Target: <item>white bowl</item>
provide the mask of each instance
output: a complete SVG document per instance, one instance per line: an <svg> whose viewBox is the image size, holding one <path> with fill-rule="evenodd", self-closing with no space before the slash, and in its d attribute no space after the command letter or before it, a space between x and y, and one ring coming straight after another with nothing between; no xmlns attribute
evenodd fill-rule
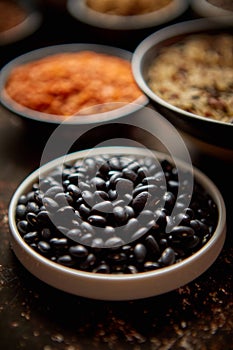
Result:
<svg viewBox="0 0 233 350"><path fill-rule="evenodd" d="M216 229L209 241L199 250L189 257L173 265L148 272L142 272L131 275L128 274L120 275L85 272L63 266L49 260L36 252L24 241L17 228L15 217L16 207L20 196L30 190L32 184L39 178L39 174L46 174L59 164L63 163L65 158L59 158L48 163L28 176L17 189L12 198L9 208L10 239L12 247L19 261L34 275L41 280L50 285L61 290L77 295L90 298L106 300L130 300L149 297L168 292L188 283L196 278L209 268L219 254L224 244L226 229L226 212L223 199L219 191L213 183L203 173L194 168L194 176L198 183L202 185L212 198L216 204L219 216ZM140 148L130 147L107 147L103 148L97 148L91 151L92 156L104 154L114 155L115 154L144 156L148 155L148 151ZM69 154L65 160L72 162L87 156L89 150ZM159 160L169 157L162 153L154 153ZM176 160L176 164L178 164L184 169L191 169L184 163Z"/></svg>
<svg viewBox="0 0 233 350"><path fill-rule="evenodd" d="M132 57L132 52L115 47L103 45L84 43L76 43L72 44L65 44L45 47L31 51L16 58L11 61L2 68L0 76L0 100L3 107L5 107L6 111L18 116L26 121L36 125L36 126L43 125L48 128L54 128L62 122L73 129L75 125L80 130L87 125L92 125L93 127L99 123L112 121L138 110L148 103L148 98L143 93L135 100L130 103L113 102L105 105L111 105L120 107L109 111L100 113L97 106L90 107L90 112L83 116L81 115L65 118L61 118L57 115L40 112L21 105L15 101L9 96L4 88L10 73L15 67L50 56L61 53L72 53L86 51L91 51L121 58L125 60L130 61Z"/></svg>
<svg viewBox="0 0 233 350"><path fill-rule="evenodd" d="M0 47L6 45L11 44L15 42L25 38L35 32L39 27L41 25L42 17L41 13L35 8L30 6L32 5L27 3L27 1L22 1L18 4L22 5L22 9L25 10L26 16L24 20L13 27L0 33Z"/></svg>
<svg viewBox="0 0 233 350"><path fill-rule="evenodd" d="M112 15L104 13L98 12L94 10L87 6L85 0L67 0L67 8L70 14L77 19L85 23L96 27L108 29L119 30L132 30L145 28L157 26L172 20L180 15L188 8L189 4L188 0L174 0L166 6L156 11L150 13L139 15L126 16Z"/></svg>
<svg viewBox="0 0 233 350"><path fill-rule="evenodd" d="M224 20L224 16L232 16L233 18L233 11L227 10L220 6L216 6L210 3L209 1L205 0L191 0L191 2L190 4L192 8L195 12L201 16L205 17L220 16L219 20Z"/></svg>

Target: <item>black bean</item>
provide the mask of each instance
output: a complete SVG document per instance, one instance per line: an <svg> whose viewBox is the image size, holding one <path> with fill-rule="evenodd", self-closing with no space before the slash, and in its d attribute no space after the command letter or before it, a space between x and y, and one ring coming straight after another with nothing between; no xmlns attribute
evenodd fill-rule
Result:
<svg viewBox="0 0 233 350"><path fill-rule="evenodd" d="M115 173L110 177L109 182L109 186L107 186L111 189L115 189L116 184L117 180L118 179L122 178L123 174L120 172L116 172L118 173Z"/></svg>
<svg viewBox="0 0 233 350"><path fill-rule="evenodd" d="M154 192L155 194L158 189L157 185L149 184L150 185L139 186L141 187L136 187L133 191L133 197L135 197L140 193L146 191L153 194Z"/></svg>
<svg viewBox="0 0 233 350"><path fill-rule="evenodd" d="M88 233L84 234L84 235L80 237L80 242L87 245L90 245L93 239L93 235L91 233Z"/></svg>
<svg viewBox="0 0 233 350"><path fill-rule="evenodd" d="M79 181L78 186L81 191L90 191L91 189L90 185L89 185L86 183L82 181Z"/></svg>
<svg viewBox="0 0 233 350"><path fill-rule="evenodd" d="M108 163L106 162L102 164L101 165L99 169L100 174L104 176L106 176L110 170L110 167Z"/></svg>
<svg viewBox="0 0 233 350"><path fill-rule="evenodd" d="M158 257L160 254L160 250L159 245L155 239L152 235L148 235L150 236L146 237L145 242L148 249L152 254L153 256Z"/></svg>
<svg viewBox="0 0 233 350"><path fill-rule="evenodd" d="M137 231L139 229L140 225L138 219L134 218L131 218L124 227L123 229L125 233L129 233L132 234L132 233Z"/></svg>
<svg viewBox="0 0 233 350"><path fill-rule="evenodd" d="M55 195L54 199L60 206L71 205L73 204L73 200L72 196L69 195L69 193L60 192Z"/></svg>
<svg viewBox="0 0 233 350"><path fill-rule="evenodd" d="M26 210L27 212L31 212L37 214L39 212L39 208L38 204L33 201L31 201L27 203Z"/></svg>
<svg viewBox="0 0 233 350"><path fill-rule="evenodd" d="M165 266L169 266L173 264L175 261L175 254L174 250L170 247L167 247L163 252L160 259L161 259L161 263Z"/></svg>
<svg viewBox="0 0 233 350"><path fill-rule="evenodd" d="M113 207L112 202L108 201L103 201L105 202L98 203L93 206L91 210L92 215L93 214L96 213L100 213L107 215L108 213L112 213L113 211Z"/></svg>
<svg viewBox="0 0 233 350"><path fill-rule="evenodd" d="M64 249L68 247L68 242L67 238L54 238L56 239L51 239L50 241L51 245L57 249Z"/></svg>
<svg viewBox="0 0 233 350"><path fill-rule="evenodd" d="M113 201L117 199L117 191L115 190L109 190L108 193L109 198L112 202Z"/></svg>
<svg viewBox="0 0 233 350"><path fill-rule="evenodd" d="M81 195L81 191L79 187L74 184L69 184L67 187L67 191L73 198L77 198Z"/></svg>
<svg viewBox="0 0 233 350"><path fill-rule="evenodd" d="M65 266L69 267L74 265L75 261L73 259L70 255L67 254L59 257L58 256L57 263L58 263Z"/></svg>
<svg viewBox="0 0 233 350"><path fill-rule="evenodd" d="M138 269L133 265L128 265L127 267L126 265L125 272L127 273L134 274L138 273Z"/></svg>
<svg viewBox="0 0 233 350"><path fill-rule="evenodd" d="M51 230L48 228L44 228L41 230L41 234L42 238L46 239L46 240L51 238L52 234Z"/></svg>
<svg viewBox="0 0 233 350"><path fill-rule="evenodd" d="M147 253L147 249L146 248L143 244L139 243L135 246L134 250L134 254L137 261L137 262L142 263L145 259Z"/></svg>
<svg viewBox="0 0 233 350"><path fill-rule="evenodd" d="M21 204L26 205L28 200L27 201L27 196L25 195L21 195L18 200L18 204Z"/></svg>
<svg viewBox="0 0 233 350"><path fill-rule="evenodd" d="M32 227L36 226L37 224L37 215L35 213L31 212L30 212L26 214L26 219Z"/></svg>
<svg viewBox="0 0 233 350"><path fill-rule="evenodd" d="M109 163L110 168L114 170L121 170L122 168L119 158L115 157L111 157L113 158L110 158Z"/></svg>
<svg viewBox="0 0 233 350"><path fill-rule="evenodd" d="M194 236L195 232L191 227L185 226L177 226L173 228L170 233L173 237L180 239L184 239L189 238Z"/></svg>
<svg viewBox="0 0 233 350"><path fill-rule="evenodd" d="M104 200L108 201L109 200L109 196L108 193L107 193L104 191L95 191L93 195L94 202L96 203L103 202Z"/></svg>
<svg viewBox="0 0 233 350"><path fill-rule="evenodd" d="M126 205L124 209L125 209L125 213L126 213L127 220L131 220L129 219L134 218L135 214L134 209L130 206Z"/></svg>
<svg viewBox="0 0 233 350"><path fill-rule="evenodd" d="M121 207L121 206L117 206L113 208L113 214L117 225L122 225L126 222L127 218L126 212L125 212L124 208Z"/></svg>
<svg viewBox="0 0 233 350"><path fill-rule="evenodd" d="M93 225L98 227L102 227L106 226L106 218L102 217L104 216L96 215L92 215L88 217L88 222Z"/></svg>
<svg viewBox="0 0 233 350"><path fill-rule="evenodd" d="M144 191L144 192L139 193L133 200L132 205L132 206L135 211L135 212L139 212L142 211L145 206L147 201L149 197L149 193Z"/></svg>
<svg viewBox="0 0 233 350"><path fill-rule="evenodd" d="M171 192L166 192L163 197L164 202L165 200L164 207L165 209L172 210L173 207L175 203L175 197L173 193Z"/></svg>
<svg viewBox="0 0 233 350"><path fill-rule="evenodd" d="M50 220L48 212L45 210L40 211L37 215L37 219L38 223L45 224L43 225L50 224Z"/></svg>
<svg viewBox="0 0 233 350"><path fill-rule="evenodd" d="M147 271L151 271L156 270L160 268L160 264L158 262L152 261L148 261L144 263L144 270Z"/></svg>
<svg viewBox="0 0 233 350"><path fill-rule="evenodd" d="M43 194L47 197L54 198L56 194L64 192L63 191L63 187L61 186L54 186L49 188L48 188L46 192Z"/></svg>
<svg viewBox="0 0 233 350"><path fill-rule="evenodd" d="M91 233L93 235L95 234L95 230L94 228L90 223L83 221L80 226L80 229L85 233Z"/></svg>
<svg viewBox="0 0 233 350"><path fill-rule="evenodd" d="M16 217L20 219L23 219L25 217L26 211L26 206L23 204L18 204L16 208Z"/></svg>
<svg viewBox="0 0 233 350"><path fill-rule="evenodd" d="M20 233L25 234L30 230L30 226L28 222L29 221L23 220L22 220L18 222L17 227Z"/></svg>
<svg viewBox="0 0 233 350"><path fill-rule="evenodd" d="M95 190L105 191L106 189L106 184L104 180L102 178L98 177L95 177L91 179L90 183L94 189Z"/></svg>
<svg viewBox="0 0 233 350"><path fill-rule="evenodd" d="M51 248L50 244L48 242L44 241L40 241L39 243L38 241L38 246L37 246L39 251L43 254L46 254L50 252Z"/></svg>
<svg viewBox="0 0 233 350"><path fill-rule="evenodd" d="M69 180L71 184L75 184L77 185L79 181L83 181L85 179L85 175L81 172L77 172L72 174L71 173L68 177L68 181Z"/></svg>
<svg viewBox="0 0 233 350"><path fill-rule="evenodd" d="M98 273L106 274L110 273L110 267L106 264L102 264L100 265L93 270L93 272Z"/></svg>
<svg viewBox="0 0 233 350"><path fill-rule="evenodd" d="M148 232L148 228L146 227L142 227L140 228L134 233L133 234L131 237L132 242L137 240L141 238Z"/></svg>
<svg viewBox="0 0 233 350"><path fill-rule="evenodd" d="M126 243L119 237L112 237L106 240L104 245L106 248L110 248L117 247L124 245Z"/></svg>
<svg viewBox="0 0 233 350"><path fill-rule="evenodd" d="M116 232L114 227L110 226L106 226L103 231L103 237L106 238L114 237Z"/></svg>
<svg viewBox="0 0 233 350"><path fill-rule="evenodd" d="M59 208L59 204L53 199L48 197L44 197L43 200L43 204L48 212L52 213L58 210Z"/></svg>
<svg viewBox="0 0 233 350"><path fill-rule="evenodd" d="M91 247L92 246L94 248L102 248L104 246L104 242L102 238L94 238L92 241Z"/></svg>
<svg viewBox="0 0 233 350"><path fill-rule="evenodd" d="M116 189L118 196L123 196L124 194L128 194L132 193L133 189L134 186L132 181L127 179L122 178L118 178L117 180L116 178Z"/></svg>
<svg viewBox="0 0 233 350"><path fill-rule="evenodd" d="M141 180L148 176L149 173L147 168L145 167L141 167L137 170L138 178Z"/></svg>
<svg viewBox="0 0 233 350"><path fill-rule="evenodd" d="M127 179L131 180L134 184L137 180L137 176L138 177L137 173L136 173L132 170L128 168L124 168L122 172L124 177Z"/></svg>
<svg viewBox="0 0 233 350"><path fill-rule="evenodd" d="M79 210L80 215L85 218L86 218L90 215L91 211L92 210L83 203L79 206L78 212Z"/></svg>
<svg viewBox="0 0 233 350"><path fill-rule="evenodd" d="M84 270L87 270L93 267L94 266L96 262L96 258L94 254L90 253L84 261L80 264L80 268Z"/></svg>
<svg viewBox="0 0 233 350"><path fill-rule="evenodd" d="M37 231L34 231L26 233L23 237L24 241L28 243L31 243L38 240L39 236L38 232Z"/></svg>
<svg viewBox="0 0 233 350"><path fill-rule="evenodd" d="M87 248L82 245L77 245L75 246L71 246L69 249L69 253L73 256L79 258L84 258L88 256L88 252Z"/></svg>

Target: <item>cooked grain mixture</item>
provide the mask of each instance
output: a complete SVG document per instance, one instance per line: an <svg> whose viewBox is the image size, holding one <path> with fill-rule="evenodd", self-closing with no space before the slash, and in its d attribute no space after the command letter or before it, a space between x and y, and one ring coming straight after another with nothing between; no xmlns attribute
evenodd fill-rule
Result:
<svg viewBox="0 0 233 350"><path fill-rule="evenodd" d="M182 41L162 49L152 63L148 72L148 84L153 91L164 100L175 106L187 111L201 116L208 117L226 122L233 122L233 36L229 34L219 34L207 35L203 34L190 36Z"/></svg>
<svg viewBox="0 0 233 350"><path fill-rule="evenodd" d="M87 51L82 52L57 54L22 65L13 69L6 84L6 91L11 98L20 104L36 111L63 116L68 116L73 115L88 107L104 103L119 102L133 102L142 95L133 78L130 61L114 56Z"/></svg>
<svg viewBox="0 0 233 350"><path fill-rule="evenodd" d="M127 16L134 15L138 15L156 11L166 6L174 0L86 0L86 4L92 9L98 12L110 14L115 15Z"/></svg>

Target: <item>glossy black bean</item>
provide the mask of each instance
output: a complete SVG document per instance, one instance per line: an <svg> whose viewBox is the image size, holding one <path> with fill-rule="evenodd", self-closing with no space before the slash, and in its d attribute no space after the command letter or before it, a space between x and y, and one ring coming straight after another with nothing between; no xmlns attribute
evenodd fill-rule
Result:
<svg viewBox="0 0 233 350"><path fill-rule="evenodd" d="M184 239L189 238L194 236L195 232L191 227L185 226L177 226L173 228L170 233L173 237L180 239Z"/></svg>
<svg viewBox="0 0 233 350"><path fill-rule="evenodd" d="M93 197L95 203L99 203L104 201L104 200L108 201L109 200L109 196L108 193L104 192L106 191L100 191L98 190L94 192Z"/></svg>
<svg viewBox="0 0 233 350"><path fill-rule="evenodd" d="M94 266L96 262L96 258L94 254L92 253L90 253L84 261L80 264L80 268L84 270L88 270Z"/></svg>
<svg viewBox="0 0 233 350"><path fill-rule="evenodd" d="M117 191L115 190L111 190L111 188L108 192L109 199L112 201L116 200L117 198Z"/></svg>
<svg viewBox="0 0 233 350"><path fill-rule="evenodd" d="M17 223L17 227L19 231L21 234L25 234L30 230L30 226L28 222L29 221L23 220L22 220Z"/></svg>
<svg viewBox="0 0 233 350"><path fill-rule="evenodd" d="M113 212L113 206L112 202L108 201L103 201L105 202L98 203L93 206L91 210L92 215L93 214L98 213L96 214L101 213L101 215L108 215L108 214Z"/></svg>
<svg viewBox="0 0 233 350"><path fill-rule="evenodd" d="M117 225L123 225L127 220L127 216L125 211L123 207L119 206L117 206L113 208L113 213L115 221Z"/></svg>
<svg viewBox="0 0 233 350"><path fill-rule="evenodd" d="M91 211L92 210L83 203L79 206L78 212L79 210L80 215L84 218L86 218L90 215Z"/></svg>
<svg viewBox="0 0 233 350"><path fill-rule="evenodd" d="M135 232L140 228L140 224L137 218L131 218L124 227L123 230L125 233L129 233L131 234Z"/></svg>
<svg viewBox="0 0 233 350"><path fill-rule="evenodd" d="M39 206L43 205L43 201L44 195L40 190L36 190L38 191L35 191L34 195L34 199L35 203L39 205Z"/></svg>
<svg viewBox="0 0 233 350"><path fill-rule="evenodd" d="M28 243L32 243L38 240L39 236L38 232L36 231L32 231L27 233L23 236L24 241Z"/></svg>
<svg viewBox="0 0 233 350"><path fill-rule="evenodd" d="M51 248L50 244L48 242L44 241L39 241L37 247L39 251L43 254L48 254L50 252Z"/></svg>
<svg viewBox="0 0 233 350"><path fill-rule="evenodd" d="M50 229L48 228L44 228L41 230L41 234L42 238L47 240L51 238L52 237L52 233Z"/></svg>
<svg viewBox="0 0 233 350"><path fill-rule="evenodd" d="M147 201L149 198L149 193L145 191L140 193L133 199L132 204L132 206L135 212L139 212L142 211L145 206Z"/></svg>
<svg viewBox="0 0 233 350"><path fill-rule="evenodd" d="M16 217L20 219L24 218L26 214L26 206L23 204L18 204L16 208Z"/></svg>
<svg viewBox="0 0 233 350"><path fill-rule="evenodd" d="M79 258L84 258L88 256L88 252L87 248L82 245L74 245L76 246L71 246L69 249L69 253L73 256Z"/></svg>
<svg viewBox="0 0 233 350"><path fill-rule="evenodd" d="M46 192L43 194L47 197L54 198L56 194L61 193L64 191L62 186L55 186L48 188Z"/></svg>
<svg viewBox="0 0 233 350"><path fill-rule="evenodd" d="M59 204L53 199L48 197L44 197L43 200L43 204L48 212L52 213L56 212L59 208Z"/></svg>
<svg viewBox="0 0 233 350"><path fill-rule="evenodd" d="M115 189L116 183L118 178L119 180L120 178L122 179L123 174L120 172L116 172L118 173L115 173L110 177L109 182L109 186L108 184L109 189Z"/></svg>
<svg viewBox="0 0 233 350"><path fill-rule="evenodd" d="M80 229L78 228L74 228L69 230L68 231L66 234L66 235L69 239L77 242L78 241L79 241L82 235L82 233Z"/></svg>
<svg viewBox="0 0 233 350"><path fill-rule="evenodd" d="M81 244L82 243L87 245L91 245L93 239L93 235L91 233L87 233L85 234L82 236L81 236L79 240Z"/></svg>
<svg viewBox="0 0 233 350"><path fill-rule="evenodd" d="M144 271L151 271L159 269L161 267L159 263L154 261L147 261L146 263L145 261L143 268L144 266Z"/></svg>
<svg viewBox="0 0 233 350"><path fill-rule="evenodd" d="M102 238L98 237L100 238L94 238L91 243L91 247L96 248L100 248L100 249L104 246L104 242Z"/></svg>
<svg viewBox="0 0 233 350"><path fill-rule="evenodd" d="M69 267L74 265L75 261L73 259L70 255L67 254L59 257L58 256L57 263L58 263L65 266Z"/></svg>
<svg viewBox="0 0 233 350"><path fill-rule="evenodd" d="M64 249L68 247L68 242L67 238L54 238L56 239L51 239L50 242L53 247L57 249Z"/></svg>
<svg viewBox="0 0 233 350"><path fill-rule="evenodd" d="M130 206L127 205L123 208L125 209L125 212L127 219L128 222L130 219L135 217L135 213L133 208Z"/></svg>
<svg viewBox="0 0 233 350"><path fill-rule="evenodd" d="M37 214L39 212L39 208L38 204L33 201L29 201L31 202L28 202L26 208L26 212L31 212Z"/></svg>
<svg viewBox="0 0 233 350"><path fill-rule="evenodd" d="M71 197L69 193L60 192L55 195L54 199L60 206L71 205L73 204L73 200L72 195Z"/></svg>
<svg viewBox="0 0 233 350"><path fill-rule="evenodd" d="M138 217L138 219L140 223L142 226L147 224L153 220L154 220L155 216L154 218L154 213L150 210L143 210Z"/></svg>
<svg viewBox="0 0 233 350"><path fill-rule="evenodd" d="M165 266L169 266L173 264L175 261L175 254L174 250L170 247L167 247L163 252L160 259L162 264Z"/></svg>
<svg viewBox="0 0 233 350"><path fill-rule="evenodd" d="M37 215L37 219L38 223L40 223L44 225L50 224L51 220L50 222L50 218L48 212L45 210L40 211Z"/></svg>
<svg viewBox="0 0 233 350"><path fill-rule="evenodd" d="M95 190L105 191L106 189L106 183L102 178L98 177L95 177L91 179L90 183L91 185L94 189Z"/></svg>
<svg viewBox="0 0 233 350"><path fill-rule="evenodd" d="M91 190L91 186L88 184L82 181L79 181L78 185L79 189L83 192L84 191L90 191Z"/></svg>
<svg viewBox="0 0 233 350"><path fill-rule="evenodd" d="M31 226L34 227L36 226L38 222L37 219L37 215L34 213L30 212L26 214L26 219Z"/></svg>
<svg viewBox="0 0 233 350"><path fill-rule="evenodd" d="M104 176L105 177L109 172L111 168L110 167L108 163L106 162L104 162L104 164L103 162L99 168L99 170L100 174Z"/></svg>
<svg viewBox="0 0 233 350"><path fill-rule="evenodd" d="M116 189L118 196L123 196L125 194L131 194L133 190L134 185L132 181L128 179L121 178L117 178L119 179L116 179Z"/></svg>
<svg viewBox="0 0 233 350"><path fill-rule="evenodd" d="M18 204L21 204L26 205L28 200L27 201L27 196L25 195L21 195L18 200Z"/></svg>
<svg viewBox="0 0 233 350"><path fill-rule="evenodd" d="M91 233L93 235L95 234L95 230L93 226L89 223L85 221L83 221L80 225L80 229L85 233Z"/></svg>
<svg viewBox="0 0 233 350"><path fill-rule="evenodd" d="M112 253L108 254L106 260L110 261L109 262L109 263L114 264L118 264L120 265L126 262L127 260L127 255L124 253L120 253L116 252L118 253Z"/></svg>
<svg viewBox="0 0 233 350"><path fill-rule="evenodd" d="M121 170L122 168L121 162L120 161L118 157L113 157L109 159L109 165L111 169L116 170Z"/></svg>
<svg viewBox="0 0 233 350"><path fill-rule="evenodd" d="M123 175L125 178L131 180L134 184L137 180L137 176L138 177L137 173L136 173L132 170L128 168L124 168L122 171Z"/></svg>
<svg viewBox="0 0 233 350"><path fill-rule="evenodd" d="M134 254L137 261L137 262L142 263L145 259L147 253L147 249L146 249L145 245L144 245L140 243L139 243L135 246L134 250Z"/></svg>
<svg viewBox="0 0 233 350"><path fill-rule="evenodd" d="M119 237L112 237L108 239L105 242L104 246L107 248L112 248L121 246L125 244L125 242Z"/></svg>
<svg viewBox="0 0 233 350"><path fill-rule="evenodd" d="M130 274L134 274L138 273L138 269L133 265L128 265L127 267L126 265L125 272Z"/></svg>
<svg viewBox="0 0 233 350"><path fill-rule="evenodd" d="M68 188L66 189L69 194L75 199L79 197L81 195L81 191L79 187L74 184L70 184L66 187Z"/></svg>
<svg viewBox="0 0 233 350"><path fill-rule="evenodd" d="M160 254L160 249L159 245L156 240L152 235L149 235L145 240L146 246L148 250L153 256L158 257Z"/></svg>
<svg viewBox="0 0 233 350"><path fill-rule="evenodd" d="M156 210L155 213L155 220L158 225L162 228L164 228L165 227L167 222L166 219L166 212L161 210Z"/></svg>
<svg viewBox="0 0 233 350"><path fill-rule="evenodd" d="M171 210L172 210L175 203L176 198L175 197L173 193L171 192L166 192L163 197L164 204L164 208L170 211Z"/></svg>
<svg viewBox="0 0 233 350"><path fill-rule="evenodd" d="M148 232L148 228L146 227L142 227L140 228L135 232L133 233L131 237L131 241L133 242L141 238Z"/></svg>
<svg viewBox="0 0 233 350"><path fill-rule="evenodd" d="M34 191L30 191L27 195L26 198L27 196L27 202L34 202Z"/></svg>
<svg viewBox="0 0 233 350"><path fill-rule="evenodd" d="M110 273L110 267L106 264L102 264L100 265L93 270L93 272L97 273L106 274Z"/></svg>
<svg viewBox="0 0 233 350"><path fill-rule="evenodd" d="M103 238L107 239L115 236L116 232L115 228L111 226L106 226L103 231Z"/></svg>
<svg viewBox="0 0 233 350"><path fill-rule="evenodd" d="M102 216L98 215L90 215L88 218L88 222L92 225L99 227L103 227L106 226L106 218Z"/></svg>
<svg viewBox="0 0 233 350"><path fill-rule="evenodd" d="M143 179L149 175L149 171L148 171L147 167L143 166L141 167L139 167L137 171L138 179L142 180Z"/></svg>
<svg viewBox="0 0 233 350"><path fill-rule="evenodd" d="M72 185L73 184L78 185L79 181L84 181L85 177L85 175L81 172L77 172L70 174L68 177L68 179Z"/></svg>

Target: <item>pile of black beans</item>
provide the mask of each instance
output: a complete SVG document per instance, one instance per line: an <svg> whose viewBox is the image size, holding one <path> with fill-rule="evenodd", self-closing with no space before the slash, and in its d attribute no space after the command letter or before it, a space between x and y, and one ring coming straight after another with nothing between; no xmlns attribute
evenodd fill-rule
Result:
<svg viewBox="0 0 233 350"><path fill-rule="evenodd" d="M116 155L102 155L94 157L90 157L57 167L33 184L30 191L19 198L16 210L16 220L18 229L24 240L32 249L54 262L80 270L98 273L130 274L149 271L168 266L180 261L191 255L202 247L210 238L215 230L218 217L216 205L207 192L195 181L190 195L190 181L178 179L178 170L167 158L159 161L152 157ZM174 214L174 207L179 210ZM182 191L178 191L181 185Z"/></svg>

